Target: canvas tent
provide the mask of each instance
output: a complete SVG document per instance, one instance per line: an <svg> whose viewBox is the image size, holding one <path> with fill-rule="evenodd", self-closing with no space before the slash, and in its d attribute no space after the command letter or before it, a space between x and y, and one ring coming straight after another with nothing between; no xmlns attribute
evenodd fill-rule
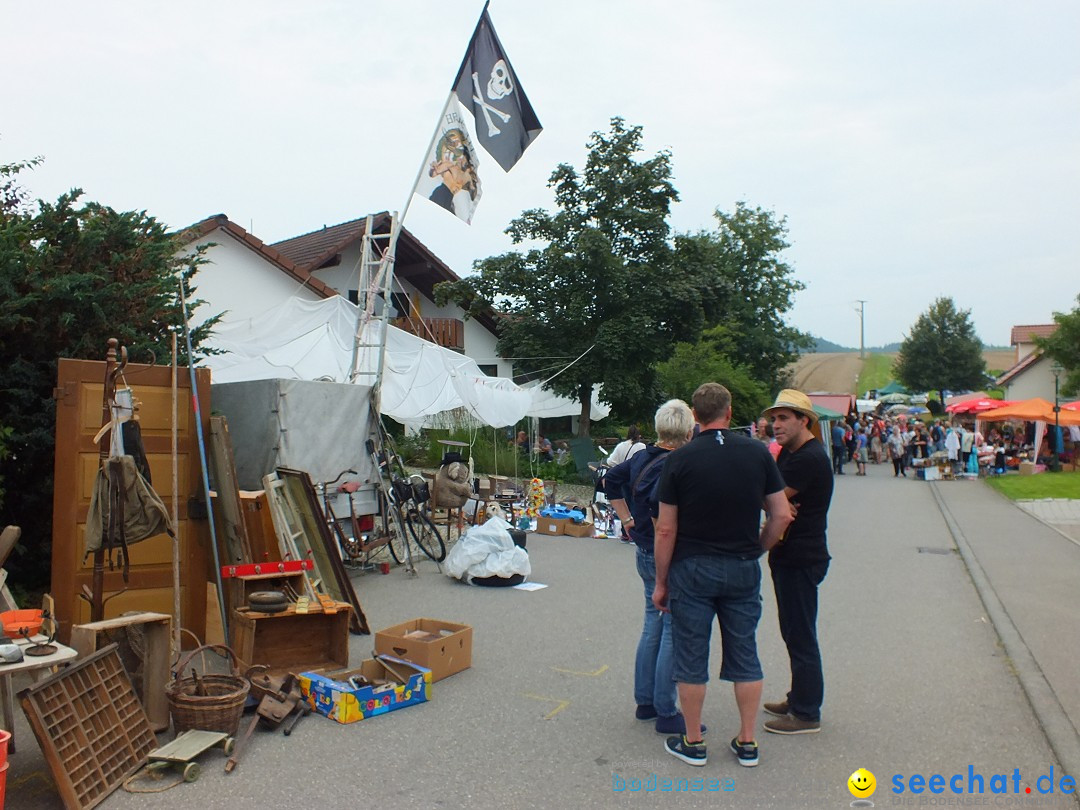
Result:
<svg viewBox="0 0 1080 810"><path fill-rule="evenodd" d="M537 387L518 386L512 380L486 376L472 359L388 325L379 411L404 424L419 428L438 414L460 409L483 424L500 427L516 424L524 416L543 417L579 415L580 404ZM259 317L218 325L207 344L225 353L206 358L216 384L271 379L348 382L357 320L357 307L339 295L320 301L306 301L294 298ZM379 321L368 323L360 344L368 346L359 353L357 384L371 385L379 361L378 342ZM609 408L594 396L591 413L596 420L607 416Z"/></svg>

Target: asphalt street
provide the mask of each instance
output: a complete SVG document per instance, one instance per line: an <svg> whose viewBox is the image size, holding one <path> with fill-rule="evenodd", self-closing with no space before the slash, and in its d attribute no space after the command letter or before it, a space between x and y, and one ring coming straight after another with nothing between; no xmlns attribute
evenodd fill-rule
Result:
<svg viewBox="0 0 1080 810"><path fill-rule="evenodd" d="M1080 546L977 481L931 482L893 478L890 465L871 466L865 478L850 473L838 479L828 534L834 561L821 592L820 632L826 673L826 700L821 734L781 737L760 732L761 766L742 769L726 747L738 722L730 684L712 682L705 705L709 762L693 769L665 753L662 736L633 717L632 668L644 600L631 549L615 540L528 536L533 581L549 586L534 592L464 586L423 564L420 576L364 574L354 580L369 621L375 629L422 615L474 626L473 668L436 684L431 702L346 726L312 715L290 737L259 731L234 774L222 773L223 755L204 754L201 779L155 795L114 793L103 808L297 808L620 807L653 803L677 807L815 808L851 806L847 777L862 767L877 778L876 806L1028 806L1077 808L1076 799L1061 792L1062 775L1080 777L1080 693L1073 656L1080 633ZM10 808L60 808L47 767L20 712L20 750L8 771L7 801ZM787 665L766 572L759 646L766 676L765 700L780 699L787 688ZM701 790L661 791L665 779L702 779ZM352 636L353 663L370 655L372 638ZM711 671L719 670L719 644L714 637Z"/></svg>

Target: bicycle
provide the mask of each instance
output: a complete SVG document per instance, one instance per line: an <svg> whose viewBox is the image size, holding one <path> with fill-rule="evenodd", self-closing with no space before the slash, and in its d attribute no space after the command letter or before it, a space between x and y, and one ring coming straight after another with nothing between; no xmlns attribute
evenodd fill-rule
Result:
<svg viewBox="0 0 1080 810"><path fill-rule="evenodd" d="M379 476L376 482L382 533L387 537L387 544L394 561L406 565L408 571L414 571L409 537L427 557L439 564L446 558L446 546L442 536L426 509L430 496L428 485L420 475L409 476L389 437L380 429L381 450L377 448L373 439L367 440L366 447Z"/></svg>
<svg viewBox="0 0 1080 810"><path fill-rule="evenodd" d="M333 479L325 482L316 482L314 486L321 499L326 522L339 543L343 557L351 564L359 563L362 570L369 570L374 566L370 558L381 549L388 545L390 537L387 532L375 533L374 516L370 515L357 516L352 496L361 486L360 481L348 481L336 487L335 491L338 495L343 493L348 496L349 508L348 522L352 535L348 535L342 525L347 519L337 517L331 502L332 498L329 488L347 474L357 475L357 470L345 469Z"/></svg>

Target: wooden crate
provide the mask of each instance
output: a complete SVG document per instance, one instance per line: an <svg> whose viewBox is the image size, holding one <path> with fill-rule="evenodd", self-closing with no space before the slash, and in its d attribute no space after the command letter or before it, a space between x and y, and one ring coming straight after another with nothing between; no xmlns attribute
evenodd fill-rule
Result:
<svg viewBox="0 0 1080 810"><path fill-rule="evenodd" d="M78 651L80 658L85 658L111 642L118 632L130 627L137 627L142 631L144 640L142 653L143 663L141 673L129 673L154 731L167 730L169 723L169 711L165 688L170 679L169 665L171 654L170 641L172 621L170 616L158 613L143 612L86 624L74 625L71 630L71 646Z"/></svg>
<svg viewBox="0 0 1080 810"><path fill-rule="evenodd" d="M241 669L254 665L266 665L275 673L347 668L349 661L349 627L351 608L347 603L329 603L333 606L325 610L311 604L308 613L298 613L292 605L283 613L265 614L250 611L234 610L230 624L230 645L241 662Z"/></svg>

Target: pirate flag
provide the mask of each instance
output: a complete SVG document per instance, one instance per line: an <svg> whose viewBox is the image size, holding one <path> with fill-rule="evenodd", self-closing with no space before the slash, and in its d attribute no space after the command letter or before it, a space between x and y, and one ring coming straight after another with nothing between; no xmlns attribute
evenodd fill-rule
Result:
<svg viewBox="0 0 1080 810"><path fill-rule="evenodd" d="M428 156L415 191L446 209L467 223L471 223L472 217L481 196L481 191L476 152L457 98L451 94L446 105Z"/></svg>
<svg viewBox="0 0 1080 810"><path fill-rule="evenodd" d="M453 90L461 104L472 113L476 124L476 137L485 150L507 171L511 169L542 128L507 58L493 27L485 5L454 84Z"/></svg>

